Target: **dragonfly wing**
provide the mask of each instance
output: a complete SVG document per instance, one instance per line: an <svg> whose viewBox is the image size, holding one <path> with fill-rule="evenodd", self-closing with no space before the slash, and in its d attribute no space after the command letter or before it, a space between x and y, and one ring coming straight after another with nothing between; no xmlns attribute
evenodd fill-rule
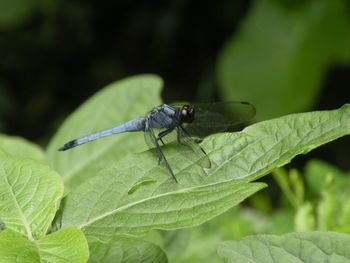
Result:
<svg viewBox="0 0 350 263"><path fill-rule="evenodd" d="M150 149L155 149L159 159L158 160L159 165L162 160L163 160L165 165L169 172L176 182L177 182L177 180L161 148L159 144L156 136L153 129L147 129L149 130L145 130L144 134L145 140L147 144Z"/></svg>
<svg viewBox="0 0 350 263"><path fill-rule="evenodd" d="M225 102L205 103L201 103L189 104L194 107L195 111L195 118L192 123L184 124L185 129L193 136L203 138L211 134L220 132L229 131L234 131L237 126L249 120L254 117L255 113L255 107L251 104L246 102L234 101L229 101ZM183 103L181 104L177 103L171 105L174 107L182 107Z"/></svg>
<svg viewBox="0 0 350 263"><path fill-rule="evenodd" d="M183 126L179 126L176 130L177 134L177 141L180 145L184 145L185 146L190 150L188 154L186 152L183 154L185 157L190 159L204 168L209 168L211 167L211 163L206 153L203 149L198 143L199 141L195 140L197 139L192 137L189 133Z"/></svg>
<svg viewBox="0 0 350 263"><path fill-rule="evenodd" d="M186 131L184 127L180 126L168 132L163 131L155 129L153 130L157 137L160 144L177 144L174 146L178 148L178 152L182 154L185 158L193 163L197 163L199 165L204 168L210 168L211 164L209 159L205 152L192 136Z"/></svg>
<svg viewBox="0 0 350 263"><path fill-rule="evenodd" d="M144 132L144 138L147 145L149 149L152 149L156 147L155 142L151 133L152 132L154 132L151 129Z"/></svg>

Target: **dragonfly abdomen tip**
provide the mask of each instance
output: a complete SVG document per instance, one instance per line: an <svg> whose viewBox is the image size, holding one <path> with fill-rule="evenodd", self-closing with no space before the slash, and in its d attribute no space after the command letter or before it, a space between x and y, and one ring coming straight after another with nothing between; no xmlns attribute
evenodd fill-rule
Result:
<svg viewBox="0 0 350 263"><path fill-rule="evenodd" d="M72 148L76 146L77 146L77 144L76 140L72 140L74 141L71 141L63 145L63 146L58 149L58 151L64 151Z"/></svg>

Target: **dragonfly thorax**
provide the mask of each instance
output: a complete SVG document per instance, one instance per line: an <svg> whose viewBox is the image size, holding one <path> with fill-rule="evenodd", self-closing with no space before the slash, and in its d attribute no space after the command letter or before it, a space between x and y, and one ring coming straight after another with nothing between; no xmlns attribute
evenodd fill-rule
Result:
<svg viewBox="0 0 350 263"><path fill-rule="evenodd" d="M179 113L178 110L166 104L164 104L160 106L155 108L151 111L148 113L147 118L148 126L150 126L150 128L156 128L160 129L167 128L173 128L181 124L181 121L179 117Z"/></svg>

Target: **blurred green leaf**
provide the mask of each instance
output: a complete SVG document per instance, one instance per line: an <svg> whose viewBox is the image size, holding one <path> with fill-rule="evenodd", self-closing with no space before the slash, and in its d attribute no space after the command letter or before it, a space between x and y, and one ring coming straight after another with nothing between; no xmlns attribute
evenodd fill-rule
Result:
<svg viewBox="0 0 350 263"><path fill-rule="evenodd" d="M221 243L218 248L218 254L224 262L258 262L262 263L275 262L305 262L309 263L328 262L350 262L350 252L348 248L350 240L350 236L342 234L321 232L315 232L311 233L293 233L279 236L267 235L250 236L238 241L226 241Z"/></svg>
<svg viewBox="0 0 350 263"><path fill-rule="evenodd" d="M117 234L126 233L138 234L153 229L174 229L198 225L226 211L263 187L260 183L253 184L247 182L264 176L274 169L287 163L295 156L302 153L306 153L318 146L350 133L350 105L346 105L338 110L295 114L249 126L241 132L231 134L227 133L214 135L205 139L203 145L212 163L212 169L201 168L198 164L186 159L181 153L181 148L173 145L166 145L163 149L180 183L175 183L164 167L157 164L157 159L150 150L139 154L130 155L120 160L111 168L103 171L72 191L67 197L62 219L62 226L77 226L83 230L87 236L110 238ZM136 184L141 186L131 193L129 189L134 189ZM152 183L142 184L142 182L149 182L152 178Z"/></svg>
<svg viewBox="0 0 350 263"><path fill-rule="evenodd" d="M0 148L4 150L10 154L15 156L32 158L33 159L43 161L44 159L44 153L42 149L38 146L37 145L26 140L20 137L14 136L10 136L2 134L0 134Z"/></svg>
<svg viewBox="0 0 350 263"><path fill-rule="evenodd" d="M323 161L314 159L315 160L309 160L306 165L304 173L306 182L307 182L308 190L314 194L316 193L320 193L325 186L326 185L330 183L330 180L336 179L341 179L344 175L340 170L330 164L327 163Z"/></svg>
<svg viewBox="0 0 350 263"><path fill-rule="evenodd" d="M331 230L331 229L336 223L336 219L335 215L340 209L340 208L337 204L337 196L333 193L331 191L327 191L325 188L322 195L322 199L319 203L317 208L318 222L318 229L324 231Z"/></svg>
<svg viewBox="0 0 350 263"><path fill-rule="evenodd" d="M313 208L312 204L309 202L305 202L304 204L299 207L298 206L297 212L295 216L295 229L297 232L301 232L312 231L316 229L316 225Z"/></svg>
<svg viewBox="0 0 350 263"><path fill-rule="evenodd" d="M350 22L346 0L320 0L304 1L294 5L289 5L277 0L257 0L240 28L240 32L227 42L219 57L217 65L217 79L222 97L226 100L245 100L254 104L257 109L257 119L265 119L289 113L302 111L310 108L318 97L319 91L322 86L321 81L327 69L336 62L349 63L350 59Z"/></svg>
<svg viewBox="0 0 350 263"><path fill-rule="evenodd" d="M191 235L191 229L178 229L180 230L168 231L161 231L163 240L162 245L163 248L166 253L168 258L170 262L175 262L179 259L182 263L183 261L183 256L186 252L189 245L193 245L193 243Z"/></svg>
<svg viewBox="0 0 350 263"><path fill-rule="evenodd" d="M318 160L312 160L307 163L305 171L305 175L309 191L312 192L311 200L315 204L313 209L316 211L316 226L318 230L337 231L348 233L350 230L349 223L350 225L350 179L346 174L335 167L325 162Z"/></svg>
<svg viewBox="0 0 350 263"><path fill-rule="evenodd" d="M341 231L349 232L350 230L349 224L350 224L349 210L350 194L350 177L345 177L340 179L331 181L322 188L320 192L321 198L317 205L317 209L318 229L323 230L329 230L340 231L340 229L344 229Z"/></svg>
<svg viewBox="0 0 350 263"><path fill-rule="evenodd" d="M7 228L26 236L30 239L43 237L46 233L51 223L58 208L58 204L63 192L63 185L58 174L49 167L31 159L18 157L14 157L0 150L0 217Z"/></svg>
<svg viewBox="0 0 350 263"><path fill-rule="evenodd" d="M130 237L118 237L108 242L105 242L97 240L93 240L89 242L90 252L91 250L91 256L88 263L120 263L124 262L127 263L131 262L154 263L160 262L158 263L168 262L167 257L163 250L159 247L154 244L145 241Z"/></svg>
<svg viewBox="0 0 350 263"><path fill-rule="evenodd" d="M276 168L272 173L273 176L275 180L281 189L283 193L294 208L294 209L298 209L302 204L304 201L304 183L301 177L301 176L297 170L293 169L288 173L287 172L284 168Z"/></svg>
<svg viewBox="0 0 350 263"><path fill-rule="evenodd" d="M257 233L278 234L282 234L294 231L295 230L294 223L294 213L295 212L290 209L286 208L282 208L277 211L271 214L267 215L266 222L262 229Z"/></svg>
<svg viewBox="0 0 350 263"><path fill-rule="evenodd" d="M27 20L33 13L38 5L39 1L35 0L27 0L23 1L19 0L1 0L0 3L0 29L11 29Z"/></svg>
<svg viewBox="0 0 350 263"><path fill-rule="evenodd" d="M281 234L293 231L293 219L294 213L290 210L281 210L274 213L266 215L248 207L234 207L223 214L197 227L187 229L165 232L172 238L165 238L164 243L164 249L168 256L170 262L221 262L216 252L216 248L218 243L224 240L231 239L237 240L253 233L258 233Z"/></svg>
<svg viewBox="0 0 350 263"><path fill-rule="evenodd" d="M254 220L258 218L249 218L252 214L249 215L245 209L239 209L236 207L231 209L225 213L202 225L188 230L190 234L188 237L187 246L172 257L168 256L171 262L221 262L216 252L216 248L218 243L225 239L230 238L238 239L253 232L252 228L253 222L260 223ZM166 247L165 250L169 256L169 249ZM176 246L178 242L176 242L171 246ZM179 244L180 248L181 244Z"/></svg>
<svg viewBox="0 0 350 263"><path fill-rule="evenodd" d="M0 261L3 263L12 263L16 262L27 263L39 262L62 263L72 262L77 263L84 263L88 260L89 254L88 246L85 238L82 232L75 228L67 228L44 237L35 241L31 241L18 234L7 229L0 233Z"/></svg>
<svg viewBox="0 0 350 263"><path fill-rule="evenodd" d="M51 166L61 174L66 186L73 188L89 178L97 174L98 171L113 164L120 158L128 154L141 151L147 148L144 142L143 134L137 133L127 133L108 138L98 142L92 142L65 152L58 152L57 149L68 141L102 129L108 128L136 117L143 116L151 109L161 103L159 96L160 90L162 86L162 80L158 77L154 75L141 75L124 79L111 84L97 93L74 112L63 124L50 142L47 151L47 157Z"/></svg>

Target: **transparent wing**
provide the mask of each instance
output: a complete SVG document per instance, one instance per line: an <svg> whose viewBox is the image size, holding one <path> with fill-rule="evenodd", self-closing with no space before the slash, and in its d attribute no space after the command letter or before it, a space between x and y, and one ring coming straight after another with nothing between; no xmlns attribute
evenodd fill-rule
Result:
<svg viewBox="0 0 350 263"><path fill-rule="evenodd" d="M184 127L180 126L176 129L177 135L177 142L181 145L187 146L190 149L187 155L186 152L184 155L204 168L210 168L211 164L210 160L207 155L203 149L198 143L200 141L196 141L195 138L191 137L191 136Z"/></svg>
<svg viewBox="0 0 350 263"><path fill-rule="evenodd" d="M146 130L144 134L146 143L150 148L151 149L155 149L159 159L158 160L159 165L162 160L163 160L165 165L168 170L170 174L174 179L177 183L177 180L172 169L171 168L160 146L157 140L157 138L153 130L152 129Z"/></svg>
<svg viewBox="0 0 350 263"><path fill-rule="evenodd" d="M149 130L147 131L145 131L144 134L144 138L147 145L149 149L157 148L156 147L156 146L155 142L151 133L153 131Z"/></svg>
<svg viewBox="0 0 350 263"><path fill-rule="evenodd" d="M229 131L233 131L235 127L253 118L256 112L255 107L251 104L246 102L234 101L228 101L226 102L205 103L201 103L189 104L194 107L195 111L195 118L193 122L183 125L190 135L196 137L203 138L211 134L220 132ZM170 105L174 107L181 108L184 103L178 103Z"/></svg>
<svg viewBox="0 0 350 263"><path fill-rule="evenodd" d="M154 134L158 139L159 145L166 144L176 144L175 147L177 147L179 153L180 153L188 160L199 165L204 168L210 168L211 164L209 159L205 152L201 147L196 141L195 139L191 137L189 133L184 128L180 126L171 131L167 133L163 130L156 129L152 129Z"/></svg>

